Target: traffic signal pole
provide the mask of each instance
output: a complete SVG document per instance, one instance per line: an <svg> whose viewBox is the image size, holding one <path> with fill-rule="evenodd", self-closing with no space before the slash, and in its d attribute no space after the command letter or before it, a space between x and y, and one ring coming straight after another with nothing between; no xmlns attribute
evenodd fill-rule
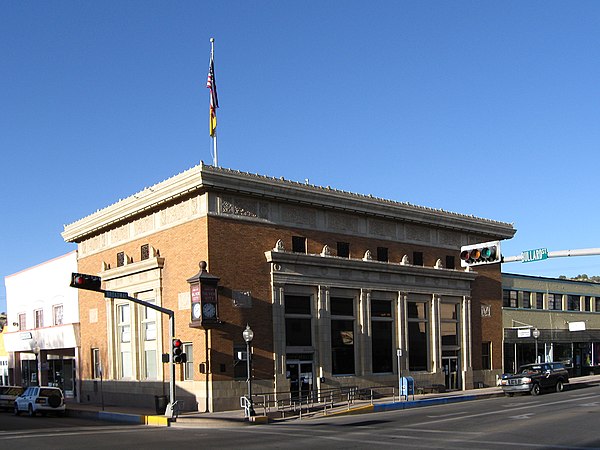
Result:
<svg viewBox="0 0 600 450"><path fill-rule="evenodd" d="M100 290L100 292L103 292L106 298L117 298L126 299L133 302L160 312L169 316L169 342L172 343L175 335L174 311L170 310L136 298L130 297L127 293L123 292ZM176 399L175 384L175 363L173 355L171 353L169 362L170 368L169 402L166 408L165 416L170 417L174 417L174 412Z"/></svg>
<svg viewBox="0 0 600 450"><path fill-rule="evenodd" d="M72 273L70 286L75 288L88 290L96 292L100 292L104 294L105 298L114 298L125 299L143 306L152 309L169 316L169 342L172 343L174 338L175 332L174 311L156 305L130 296L125 292L111 291L101 289L101 278L93 275L78 273ZM169 401L164 415L172 418L175 414L176 395L175 388L175 366L174 355L171 354L169 363L170 365L170 378Z"/></svg>

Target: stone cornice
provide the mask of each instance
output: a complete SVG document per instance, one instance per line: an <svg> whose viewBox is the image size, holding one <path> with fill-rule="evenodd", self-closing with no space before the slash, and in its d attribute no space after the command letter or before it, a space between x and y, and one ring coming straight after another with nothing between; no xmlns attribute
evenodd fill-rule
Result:
<svg viewBox="0 0 600 450"><path fill-rule="evenodd" d="M129 218L157 208L161 205L188 196L192 193L205 191L228 192L298 204L390 219L462 231L487 236L491 239L502 239L511 238L516 231L511 224L400 202L323 187L276 178L209 166L201 164L153 186L147 188L131 196L64 227L63 238L69 242L78 242Z"/></svg>

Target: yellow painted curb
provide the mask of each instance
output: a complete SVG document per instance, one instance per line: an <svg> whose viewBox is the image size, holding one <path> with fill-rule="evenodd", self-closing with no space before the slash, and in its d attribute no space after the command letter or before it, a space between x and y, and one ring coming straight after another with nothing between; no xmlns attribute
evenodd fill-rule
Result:
<svg viewBox="0 0 600 450"><path fill-rule="evenodd" d="M252 422L256 424L266 424L269 422L269 418L266 416L252 416L250 417L249 418L250 422Z"/></svg>
<svg viewBox="0 0 600 450"><path fill-rule="evenodd" d="M169 421L167 417L163 416L144 416L144 422L146 425L155 426L164 426L168 427L169 425Z"/></svg>

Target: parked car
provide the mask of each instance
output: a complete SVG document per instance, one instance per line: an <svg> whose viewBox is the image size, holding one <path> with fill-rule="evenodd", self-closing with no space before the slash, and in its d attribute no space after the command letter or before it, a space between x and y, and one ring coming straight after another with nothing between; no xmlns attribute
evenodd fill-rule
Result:
<svg viewBox="0 0 600 450"><path fill-rule="evenodd" d="M24 390L24 388L20 386L0 386L0 409L8 409L8 410L12 409L15 401L16 397L22 394Z"/></svg>
<svg viewBox="0 0 600 450"><path fill-rule="evenodd" d="M541 363L537 364L528 364L520 367L518 373L511 375L503 375L500 381L500 384L505 394L511 397L515 393L525 393L529 392L533 395L539 395L545 389L553 389L557 392L562 392L565 384L569 382L569 377L568 372L562 363Z"/></svg>
<svg viewBox="0 0 600 450"><path fill-rule="evenodd" d="M64 395L61 389L57 387L39 386L31 386L26 388L24 392L14 400L14 414L18 415L22 412L27 412L31 417L35 416L38 412L44 415L49 412L51 412L63 415L65 411Z"/></svg>

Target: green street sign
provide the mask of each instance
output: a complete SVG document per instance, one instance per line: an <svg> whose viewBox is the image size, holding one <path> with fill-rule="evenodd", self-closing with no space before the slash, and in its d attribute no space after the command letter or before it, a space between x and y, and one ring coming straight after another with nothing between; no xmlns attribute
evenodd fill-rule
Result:
<svg viewBox="0 0 600 450"><path fill-rule="evenodd" d="M522 254L523 257L522 262L526 263L527 262L541 261L542 260L548 259L548 252L546 248L523 251Z"/></svg>

